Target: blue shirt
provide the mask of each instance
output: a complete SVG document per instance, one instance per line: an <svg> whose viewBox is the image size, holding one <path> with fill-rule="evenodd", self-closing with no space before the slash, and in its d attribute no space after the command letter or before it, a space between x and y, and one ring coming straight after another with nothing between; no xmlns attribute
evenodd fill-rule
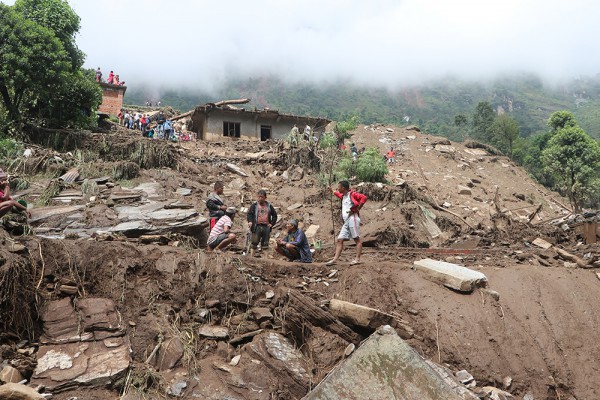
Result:
<svg viewBox="0 0 600 400"><path fill-rule="evenodd" d="M299 251L300 255L300 261L303 262L308 263L312 262L312 256L306 235L304 233L301 229L297 228L295 232L289 232L283 239L284 242L289 243L297 247Z"/></svg>

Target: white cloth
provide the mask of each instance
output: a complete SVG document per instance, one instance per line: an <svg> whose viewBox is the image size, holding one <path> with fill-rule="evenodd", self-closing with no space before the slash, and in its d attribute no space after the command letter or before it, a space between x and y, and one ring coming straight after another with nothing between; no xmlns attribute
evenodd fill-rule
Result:
<svg viewBox="0 0 600 400"><path fill-rule="evenodd" d="M349 215L350 215L351 208L353 207L353 203L350 197L350 192L348 192L343 196L342 201L342 217L345 222L347 220Z"/></svg>
<svg viewBox="0 0 600 400"><path fill-rule="evenodd" d="M225 226L231 228L232 224L232 221L229 216L225 215L224 214L217 222L211 231L206 244L210 244L214 242L218 235L224 233L225 229L224 230Z"/></svg>
<svg viewBox="0 0 600 400"><path fill-rule="evenodd" d="M338 236L338 240L344 240L355 239L360 237L360 218L357 214L353 214L345 220L343 225Z"/></svg>

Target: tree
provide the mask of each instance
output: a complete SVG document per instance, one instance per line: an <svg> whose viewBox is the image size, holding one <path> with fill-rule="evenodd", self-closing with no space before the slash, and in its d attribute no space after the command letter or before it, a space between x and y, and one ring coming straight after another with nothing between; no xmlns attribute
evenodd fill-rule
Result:
<svg viewBox="0 0 600 400"><path fill-rule="evenodd" d="M496 141L502 150L507 150L509 156L512 158L513 145L515 140L519 137L519 126L515 120L506 114L502 114L496 118L490 128L490 132L493 134L495 143Z"/></svg>
<svg viewBox="0 0 600 400"><path fill-rule="evenodd" d="M16 121L21 120L21 106L24 99L29 96L34 97L36 93L47 91L54 86L60 74L68 70L68 57L60 42L49 29L28 20L8 6L0 3L0 35L3 39L0 44L0 93L10 119Z"/></svg>
<svg viewBox="0 0 600 400"><path fill-rule="evenodd" d="M580 212L583 202L593 194L598 178L598 171L600 167L600 145L590 137L578 126L568 126L557 130L550 139L546 148L542 153L542 161L546 170L555 176L562 189L567 195L576 212Z"/></svg>
<svg viewBox="0 0 600 400"><path fill-rule="evenodd" d="M9 121L20 123L26 119L52 127L86 126L94 122L93 114L101 101L101 89L94 81L94 75L81 69L84 57L75 44L75 35L79 28L79 18L65 0L17 0L14 6L10 7L0 3L0 66L0 93L4 107L7 111Z"/></svg>
<svg viewBox="0 0 600 400"><path fill-rule="evenodd" d="M489 103L484 101L477 104L475 111L472 117L472 124L474 135L477 139L481 140L489 144L491 141L490 129L496 117L496 113L494 111L492 107Z"/></svg>
<svg viewBox="0 0 600 400"><path fill-rule="evenodd" d="M16 0L13 8L27 19L51 30L54 34L61 42L71 61L72 69L77 70L82 66L85 56L78 48L75 42L75 36L80 28L80 18L69 5L66 0Z"/></svg>
<svg viewBox="0 0 600 400"><path fill-rule="evenodd" d="M459 127L459 128L467 125L468 124L468 120L466 115L462 114L457 114L454 119L454 122L455 126Z"/></svg>
<svg viewBox="0 0 600 400"><path fill-rule="evenodd" d="M563 111L557 111L552 114L547 123L547 124L551 129L554 133L561 129L569 127L573 127L577 126L577 122L576 122L575 118L571 112L562 110Z"/></svg>

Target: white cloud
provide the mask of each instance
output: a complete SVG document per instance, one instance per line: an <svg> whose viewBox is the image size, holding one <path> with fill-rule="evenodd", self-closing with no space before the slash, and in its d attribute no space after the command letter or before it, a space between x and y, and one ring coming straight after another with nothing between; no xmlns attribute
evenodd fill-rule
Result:
<svg viewBox="0 0 600 400"><path fill-rule="evenodd" d="M70 4L80 16L82 28L78 40L79 47L87 54L87 66L115 70L129 85L152 81L158 85L173 84L208 89L231 76L255 76L273 72L284 79L321 82L341 79L369 85L403 86L450 74L472 79L490 77L503 72L522 71L535 72L550 78L600 73L600 57L596 51L596 38L600 37L600 25L595 20L600 13L600 4L591 0L506 0L502 2L475 0L373 0L369 2L353 0L267 0L218 2L205 0L152 0L141 2L129 0L71 0Z"/></svg>

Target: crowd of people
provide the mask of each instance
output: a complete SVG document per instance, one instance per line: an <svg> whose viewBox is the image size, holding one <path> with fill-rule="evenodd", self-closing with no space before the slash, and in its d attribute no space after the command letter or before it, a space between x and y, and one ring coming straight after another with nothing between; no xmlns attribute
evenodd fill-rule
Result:
<svg viewBox="0 0 600 400"><path fill-rule="evenodd" d="M356 256L349 264L357 264L361 263L362 245L360 234L360 211L368 199L366 195L351 190L348 181L344 180L338 183L337 190L331 189L332 194L341 200L343 223L337 239L334 257L325 264L332 265L337 263L343 250L345 241L352 240L356 243ZM205 203L209 213L210 233L207 242L207 252L220 252L238 240L238 235L233 230L233 222L238 212L237 208L226 204L222 197L224 188L223 182L217 180ZM263 190L258 190L256 200L250 207L246 216L247 229L245 250L252 256L260 257L260 253L265 253L270 247L271 232L279 220L275 207L267 199L267 192ZM274 251L289 261L312 263L312 253L305 233L299 226L298 219L292 218L285 223L285 229L283 237L275 242Z"/></svg>
<svg viewBox="0 0 600 400"><path fill-rule="evenodd" d="M100 67L98 67L96 71L96 82L101 83L105 82L109 84L123 86L125 85L125 81L120 81L120 78L118 74L114 74L114 71L111 70L106 81L106 82L102 79L103 74Z"/></svg>
<svg viewBox="0 0 600 400"><path fill-rule="evenodd" d="M136 111L132 111L121 109L117 116L120 125L128 129L139 131L143 137L154 139L158 139L176 141L186 141L195 140L195 133L186 130L182 128L183 124L179 124L179 130L175 129L175 123L166 117L162 111L151 116L147 114Z"/></svg>

